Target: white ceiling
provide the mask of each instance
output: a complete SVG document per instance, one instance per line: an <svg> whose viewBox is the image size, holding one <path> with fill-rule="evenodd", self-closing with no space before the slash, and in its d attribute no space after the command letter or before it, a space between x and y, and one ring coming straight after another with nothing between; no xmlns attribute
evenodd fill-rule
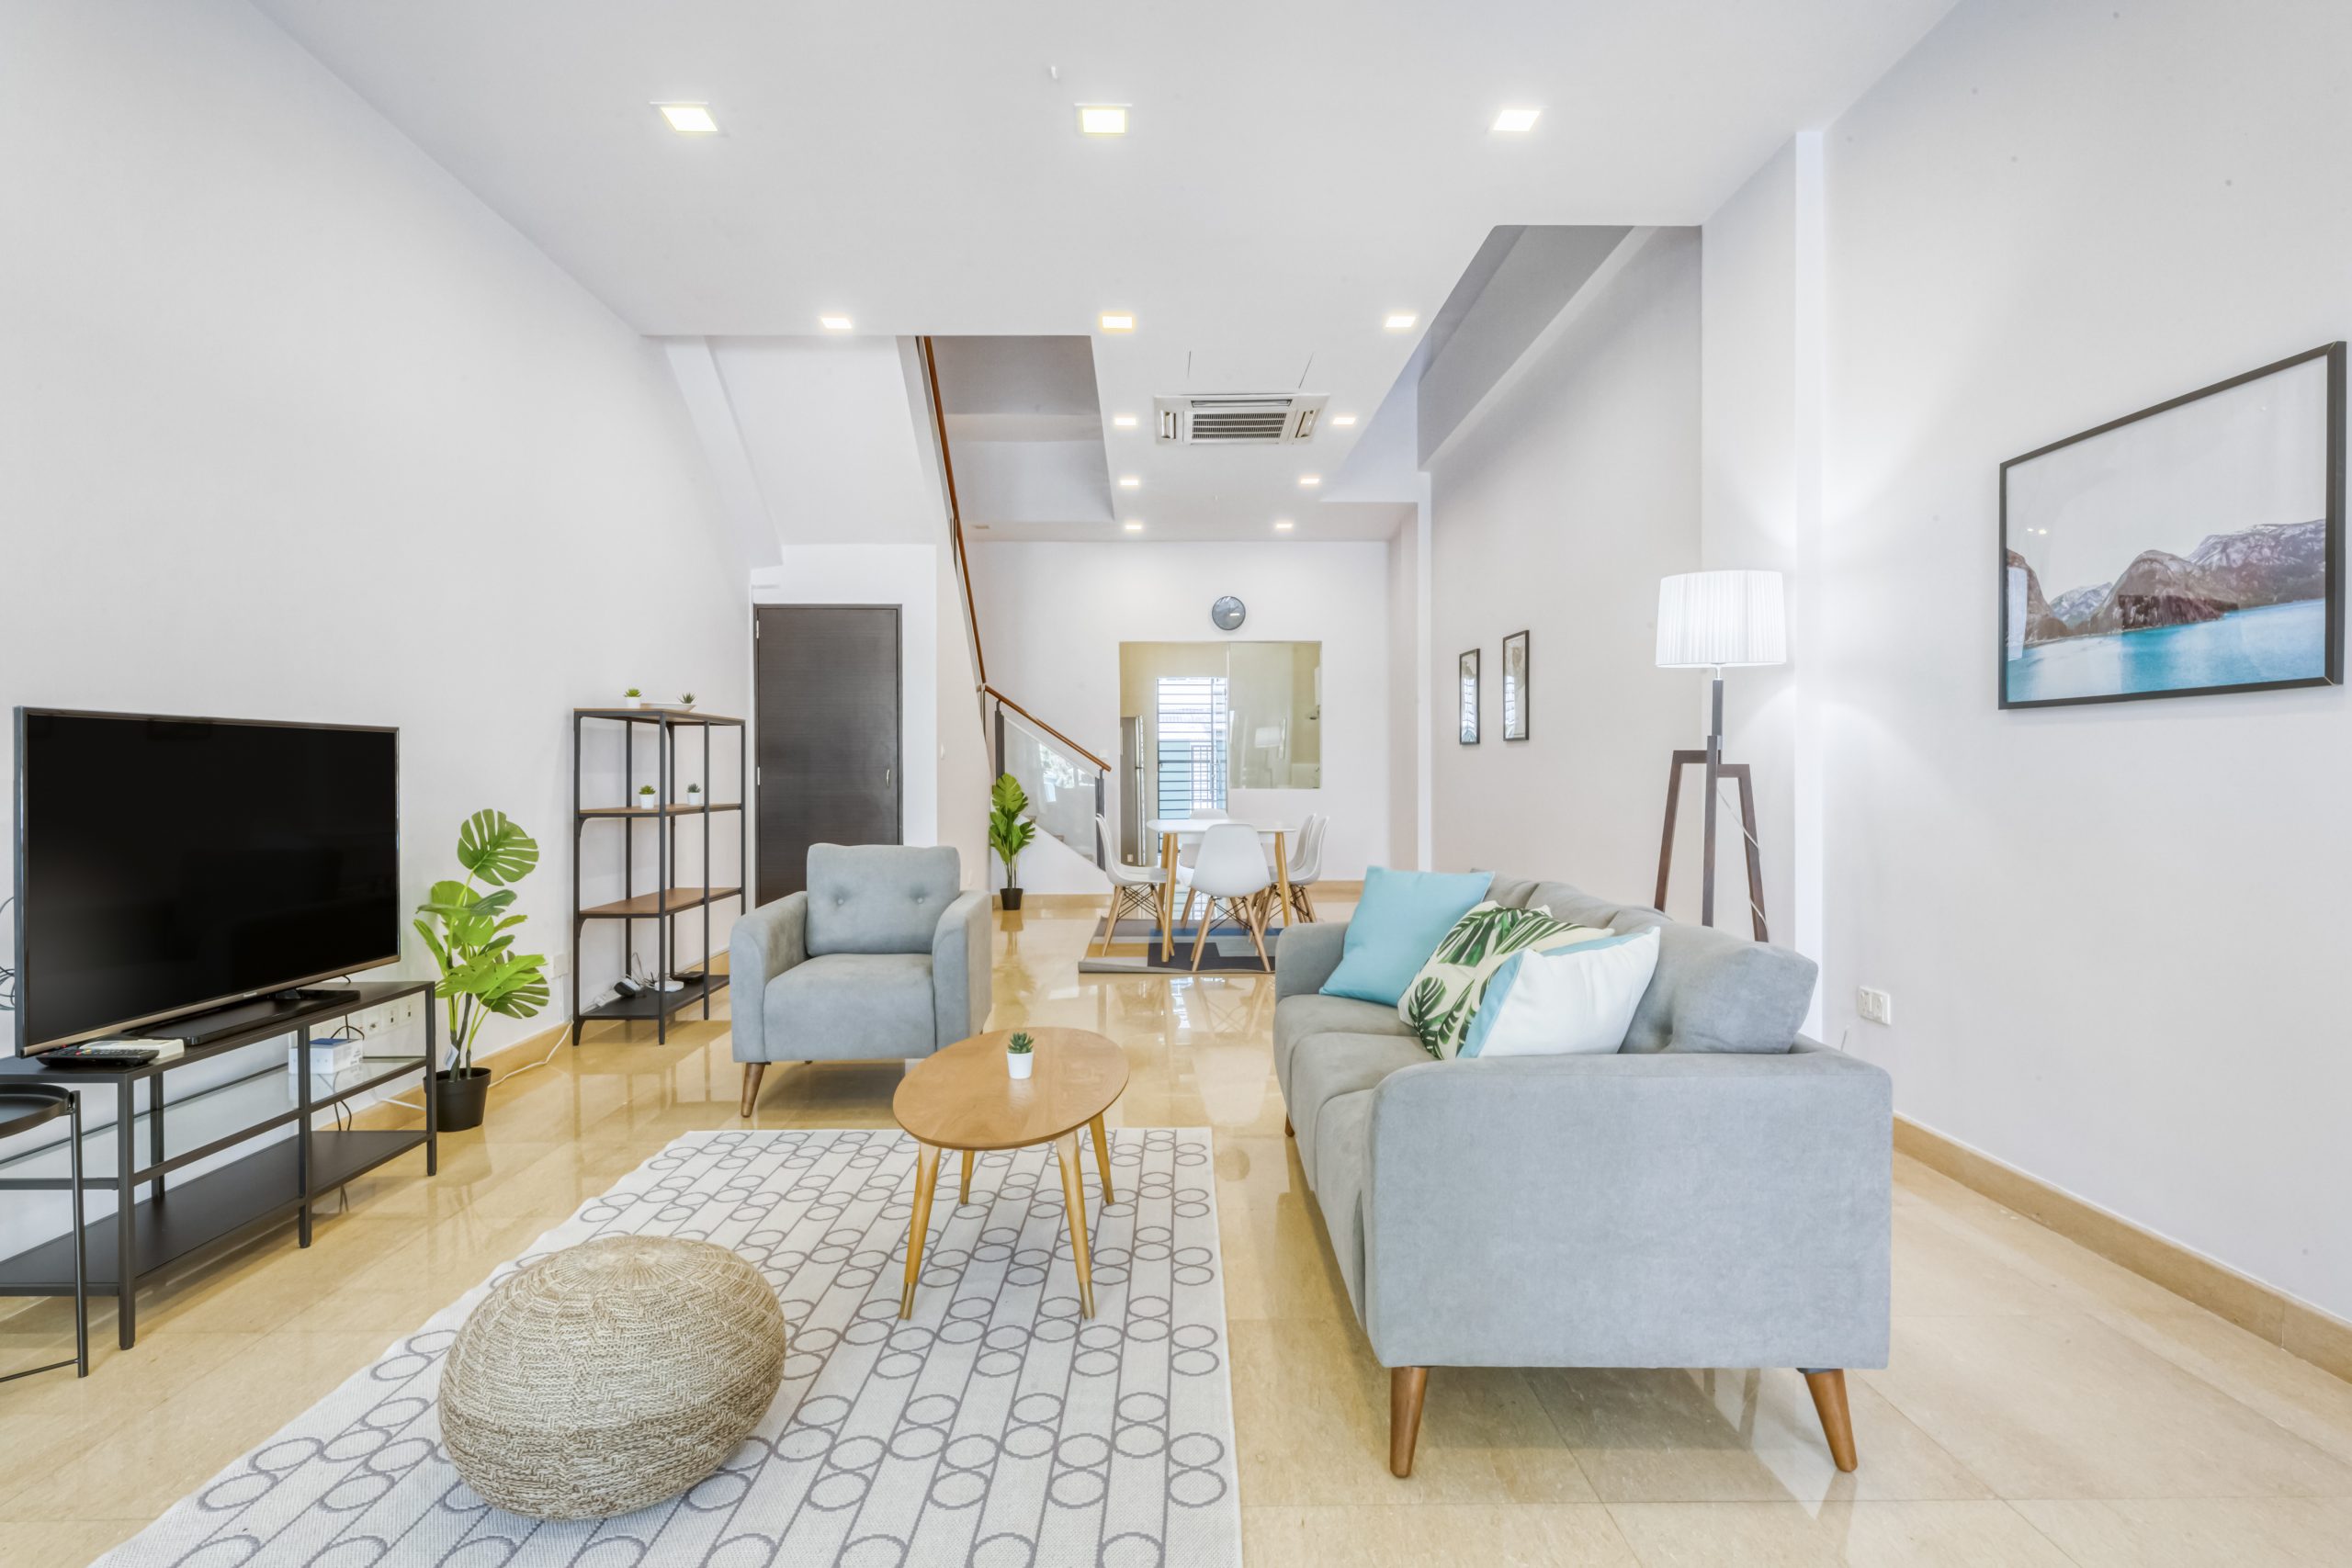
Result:
<svg viewBox="0 0 2352 1568"><path fill-rule="evenodd" d="M761 0L255 0L256 5L630 323L653 335L808 334L820 311L845 311L868 334L1091 334L1110 475L1136 474L1140 489L1112 491L1115 511L1159 537L1265 537L1275 516L1298 518L1297 536L1325 536L1299 473L1335 477L1459 276L1498 224L1697 223L1795 129L1823 124L1914 43L1952 0L1561 0L1449 5L1370 0L1143 6L1063 0L1004 6L941 0L819 7ZM1157 448L1148 436L1155 392L1304 389L1362 420L1298 448ZM652 101L706 100L725 135L687 140L666 130ZM1085 139L1075 129L1079 102L1131 104L1125 138ZM1487 126L1506 104L1544 109L1532 135L1497 137ZM1095 334L1097 314L1133 310L1132 335ZM1381 330L1394 310L1419 312L1412 333ZM1113 412L1138 414L1136 433L1107 430ZM1093 522L1061 536L1099 536L1117 525Z"/></svg>

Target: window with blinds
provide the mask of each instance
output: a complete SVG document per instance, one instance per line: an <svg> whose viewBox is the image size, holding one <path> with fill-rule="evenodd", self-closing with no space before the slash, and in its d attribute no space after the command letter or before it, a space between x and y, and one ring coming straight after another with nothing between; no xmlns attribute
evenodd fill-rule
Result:
<svg viewBox="0 0 2352 1568"><path fill-rule="evenodd" d="M1186 818L1201 808L1222 810L1226 807L1227 680L1222 676L1164 676L1158 679L1156 694L1157 816L1163 818Z"/></svg>

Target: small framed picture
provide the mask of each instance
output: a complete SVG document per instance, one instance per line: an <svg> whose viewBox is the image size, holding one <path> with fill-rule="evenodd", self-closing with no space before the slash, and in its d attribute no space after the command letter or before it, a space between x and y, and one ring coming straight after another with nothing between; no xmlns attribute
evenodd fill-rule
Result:
<svg viewBox="0 0 2352 1568"><path fill-rule="evenodd" d="M1529 736L1529 690L1528 686L1529 631L1523 630L1505 638L1502 645L1502 702L1505 741L1524 741Z"/></svg>
<svg viewBox="0 0 2352 1568"><path fill-rule="evenodd" d="M1458 661L1459 721L1459 739L1462 745L1479 744L1479 696L1480 650L1474 649L1460 654Z"/></svg>

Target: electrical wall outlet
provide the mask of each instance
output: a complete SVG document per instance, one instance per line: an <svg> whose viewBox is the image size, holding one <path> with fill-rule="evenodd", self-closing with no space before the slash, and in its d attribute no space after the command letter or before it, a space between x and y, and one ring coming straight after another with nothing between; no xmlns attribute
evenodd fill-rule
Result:
<svg viewBox="0 0 2352 1568"><path fill-rule="evenodd" d="M1865 987L1857 989L1857 1011L1862 1020L1884 1025L1892 1025L1892 1006L1890 994L1885 991Z"/></svg>
<svg viewBox="0 0 2352 1568"><path fill-rule="evenodd" d="M557 952L548 955L543 969L544 976L550 980L564 976L569 972L569 958L567 953Z"/></svg>

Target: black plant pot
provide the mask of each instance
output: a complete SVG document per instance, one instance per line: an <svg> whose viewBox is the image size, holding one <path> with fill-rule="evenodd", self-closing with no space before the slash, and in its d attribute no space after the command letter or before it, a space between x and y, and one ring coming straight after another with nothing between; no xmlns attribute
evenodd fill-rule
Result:
<svg viewBox="0 0 2352 1568"><path fill-rule="evenodd" d="M490 1069L476 1066L460 1073L446 1071L435 1073L433 1085L436 1130L444 1133L479 1128L485 1116L487 1093L491 1081Z"/></svg>
<svg viewBox="0 0 2352 1568"><path fill-rule="evenodd" d="M1009 886L1002 889L1001 895L1001 907L1007 911L1016 911L1022 908L1023 890L1017 886Z"/></svg>

